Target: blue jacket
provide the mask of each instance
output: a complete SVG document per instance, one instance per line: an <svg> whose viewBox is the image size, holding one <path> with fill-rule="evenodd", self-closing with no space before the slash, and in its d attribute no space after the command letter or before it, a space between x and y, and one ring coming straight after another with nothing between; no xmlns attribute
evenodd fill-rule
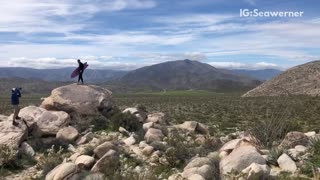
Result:
<svg viewBox="0 0 320 180"><path fill-rule="evenodd" d="M11 102L12 105L19 105L19 99L21 96L21 94L19 88L14 88L16 89L12 89Z"/></svg>

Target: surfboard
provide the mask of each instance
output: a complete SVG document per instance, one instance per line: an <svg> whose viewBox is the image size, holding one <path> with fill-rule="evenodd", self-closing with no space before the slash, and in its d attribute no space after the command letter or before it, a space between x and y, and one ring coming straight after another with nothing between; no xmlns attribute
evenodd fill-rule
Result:
<svg viewBox="0 0 320 180"><path fill-rule="evenodd" d="M72 72L71 77L72 78L74 78L78 76L79 74L79 67L77 68ZM85 69L89 66L86 61L84 64L84 69Z"/></svg>

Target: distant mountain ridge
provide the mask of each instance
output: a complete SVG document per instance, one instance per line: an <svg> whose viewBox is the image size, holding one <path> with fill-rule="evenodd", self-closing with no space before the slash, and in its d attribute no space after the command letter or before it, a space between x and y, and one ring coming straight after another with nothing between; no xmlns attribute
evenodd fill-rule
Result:
<svg viewBox="0 0 320 180"><path fill-rule="evenodd" d="M129 72L118 80L118 83L124 84L129 87L136 88L155 90L182 90L191 89L214 90L242 90L249 89L255 87L261 83L261 82L253 78L233 73L232 71L222 69L218 69L208 64L197 61L187 60L178 60L176 61L171 61L149 66L143 67Z"/></svg>
<svg viewBox="0 0 320 180"><path fill-rule="evenodd" d="M283 71L275 69L266 69L256 70L238 69L234 69L230 71L232 71L238 74L246 75L257 79L262 81L267 80L269 80L277 76L283 72Z"/></svg>
<svg viewBox="0 0 320 180"><path fill-rule="evenodd" d="M264 82L264 83L243 95L243 97L269 96L294 95L307 95L316 96L320 95L320 61L315 61L293 67L274 78L268 81Z"/></svg>
<svg viewBox="0 0 320 180"><path fill-rule="evenodd" d="M33 79L37 79L52 82L62 82L73 81L75 80L70 78L70 74L72 73L75 68L71 68L53 69L37 69L29 68L13 67L15 68L10 67L6 67L4 68L0 68L0 78L16 78ZM126 71L110 70L87 69L85 73L85 78L86 82L104 82L117 79L123 76L123 75L127 73Z"/></svg>

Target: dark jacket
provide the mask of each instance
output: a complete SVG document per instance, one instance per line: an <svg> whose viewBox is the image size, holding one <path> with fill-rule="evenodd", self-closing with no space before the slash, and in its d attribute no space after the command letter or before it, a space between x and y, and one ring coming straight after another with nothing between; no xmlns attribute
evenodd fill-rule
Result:
<svg viewBox="0 0 320 180"><path fill-rule="evenodd" d="M21 96L21 94L19 88L14 88L16 89L12 89L11 102L12 105L19 105L19 99Z"/></svg>
<svg viewBox="0 0 320 180"><path fill-rule="evenodd" d="M84 64L82 62L78 62L79 64L79 71L83 72L84 70Z"/></svg>

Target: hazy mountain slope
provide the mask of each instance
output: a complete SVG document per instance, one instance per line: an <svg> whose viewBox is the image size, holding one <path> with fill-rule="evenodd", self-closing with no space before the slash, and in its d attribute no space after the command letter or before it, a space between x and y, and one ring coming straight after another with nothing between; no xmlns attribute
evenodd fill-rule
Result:
<svg viewBox="0 0 320 180"><path fill-rule="evenodd" d="M130 72L122 77L119 82L133 88L143 89L160 90L166 89L169 90L200 89L209 90L240 90L249 89L257 86L260 82L249 77L235 74L230 71L215 68L208 64L202 63L197 61L185 60L180 60L178 61L172 61L158 64L141 68Z"/></svg>
<svg viewBox="0 0 320 180"><path fill-rule="evenodd" d="M239 69L230 70L237 74L246 75L251 77L262 81L267 80L269 80L275 77L283 72L284 71L282 71L275 69L271 69L253 70Z"/></svg>
<svg viewBox="0 0 320 180"><path fill-rule="evenodd" d="M243 95L243 97L266 96L275 96L292 94L293 95L310 95L315 96L320 94L320 60L312 62L297 66L290 69L284 72L278 76L270 80L265 82L256 88L250 91Z"/></svg>
<svg viewBox="0 0 320 180"><path fill-rule="evenodd" d="M74 69L74 68L51 69L43 69L21 68L0 68L0 78L10 78L15 77L29 79L39 79L47 81L72 81L75 80L70 78L70 75ZM128 72L124 71L106 70L104 70L86 69L84 76L86 82L103 82L112 80L117 79L121 77Z"/></svg>
<svg viewBox="0 0 320 180"><path fill-rule="evenodd" d="M48 94L55 88L69 83L65 82L50 82L39 80L32 79L14 78L0 78L0 88L1 96L10 96L11 94L11 88L16 87L22 87L23 89L23 94Z"/></svg>

